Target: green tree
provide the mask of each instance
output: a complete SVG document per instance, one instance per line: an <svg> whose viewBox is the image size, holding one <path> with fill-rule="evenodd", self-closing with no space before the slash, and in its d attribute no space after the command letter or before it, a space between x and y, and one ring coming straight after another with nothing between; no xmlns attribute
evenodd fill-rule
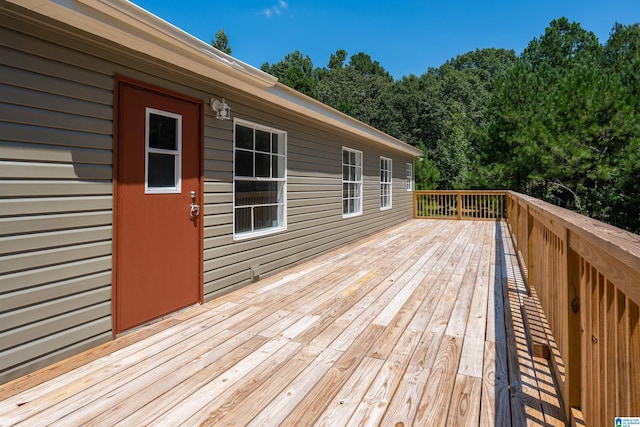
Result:
<svg viewBox="0 0 640 427"><path fill-rule="evenodd" d="M360 52L356 54L351 56L349 66L355 69L363 75L368 76L372 76L377 75L389 80L393 80L392 76L380 65L378 61L374 61L371 56L363 52Z"/></svg>
<svg viewBox="0 0 640 427"><path fill-rule="evenodd" d="M616 23L604 48L604 62L609 74L619 76L623 91L618 95L621 106L617 114L617 137L623 140L619 151L613 163L615 188L610 194L608 203L611 207L610 212L610 222L618 226L640 234L640 165L640 24L624 25Z"/></svg>
<svg viewBox="0 0 640 427"><path fill-rule="evenodd" d="M331 106L344 113L373 126L378 127L379 100L386 87L391 82L378 75L365 75L352 66L331 69L318 83L318 99L324 103Z"/></svg>
<svg viewBox="0 0 640 427"><path fill-rule="evenodd" d="M434 162L430 160L429 155L424 144L420 141L416 146L424 152L423 157L414 159L415 181L417 190L431 190L435 189L440 176L439 172Z"/></svg>
<svg viewBox="0 0 640 427"><path fill-rule="evenodd" d="M303 55L300 51L297 51L287 54L283 60L272 65L266 62L261 66L261 70L277 77L280 82L302 93L317 99L318 72L314 67L311 57Z"/></svg>
<svg viewBox="0 0 640 427"><path fill-rule="evenodd" d="M382 129L408 142L423 141L429 158L438 171L437 188L447 189L476 187L479 181L474 170L480 141L486 138L487 106L496 78L504 76L516 59L515 52L501 49L484 49L475 51L456 57L439 67L430 69L420 77L408 76L395 83L389 93L385 94L381 101L383 111L396 112L387 115L387 121L393 123Z"/></svg>
<svg viewBox="0 0 640 427"><path fill-rule="evenodd" d="M232 53L232 48L229 44L229 40L226 34L223 29L219 29L215 36L211 41L211 45L215 48L229 55Z"/></svg>
<svg viewBox="0 0 640 427"><path fill-rule="evenodd" d="M551 22L540 39L534 38L523 52L522 57L534 70L542 64L546 64L554 68L566 68L571 66L574 61L586 58L594 59L600 55L601 47L596 36L591 32L585 30L576 22L570 22L567 18L563 17Z"/></svg>
<svg viewBox="0 0 640 427"><path fill-rule="evenodd" d="M502 186L524 192L604 221L637 231L640 227L637 206L630 198L638 196L636 178L628 179L640 170L637 157L639 132L637 90L637 70L633 64L640 64L637 46L637 28L616 25L607 46L600 45L593 34L563 18L552 22L541 38L533 40L493 93L488 113L487 136L480 146L479 175L488 187Z"/></svg>
<svg viewBox="0 0 640 427"><path fill-rule="evenodd" d="M344 49L340 49L335 52L335 53L330 55L330 58L328 66L329 69L340 69L344 67L344 63L346 59L347 55L347 53Z"/></svg>
<svg viewBox="0 0 640 427"><path fill-rule="evenodd" d="M347 56L347 51L340 49L330 56L328 68L319 71L318 94L318 99L324 103L342 112L380 129L384 123L382 118L383 112L380 106L380 100L387 87L393 83L393 78L377 61L373 61L370 56L361 52L352 56L349 63L345 66L344 62Z"/></svg>

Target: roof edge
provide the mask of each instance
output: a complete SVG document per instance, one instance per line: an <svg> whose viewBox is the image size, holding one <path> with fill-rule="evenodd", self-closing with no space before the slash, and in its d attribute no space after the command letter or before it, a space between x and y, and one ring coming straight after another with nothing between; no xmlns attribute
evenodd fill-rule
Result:
<svg viewBox="0 0 640 427"><path fill-rule="evenodd" d="M310 112L313 117L331 122L338 127L359 135L368 139L373 139L378 143L393 149L399 150L416 157L422 157L424 154L421 150L399 139L385 133L375 128L313 98L299 92L279 82L267 90L268 92L274 94L284 101L294 104L298 108L302 107Z"/></svg>
<svg viewBox="0 0 640 427"><path fill-rule="evenodd" d="M279 105L291 111L303 114L334 126L339 129L413 156L422 157L423 153L415 147L339 111L319 101L278 82L277 78L216 49L179 28L127 0L4 0L8 3L82 31L94 37L111 41L127 50L139 53L190 71L205 78L219 82Z"/></svg>
<svg viewBox="0 0 640 427"><path fill-rule="evenodd" d="M205 67L213 68L216 72L226 74L226 81L231 77L262 88L273 86L277 82L277 78L218 50L181 29L127 0L6 0L7 2L113 42L147 55L153 55L172 64L172 55L180 55Z"/></svg>

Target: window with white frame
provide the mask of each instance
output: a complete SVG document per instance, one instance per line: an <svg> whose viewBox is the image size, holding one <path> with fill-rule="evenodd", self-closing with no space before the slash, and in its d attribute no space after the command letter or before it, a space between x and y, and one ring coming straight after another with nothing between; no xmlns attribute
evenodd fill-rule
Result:
<svg viewBox="0 0 640 427"><path fill-rule="evenodd" d="M181 189L182 117L181 115L146 107L145 113L146 117L145 134L145 194L170 194L180 193Z"/></svg>
<svg viewBox="0 0 640 427"><path fill-rule="evenodd" d="M342 197L343 205L343 217L350 217L362 214L362 152L344 147L343 146L342 157L342 171L343 193Z"/></svg>
<svg viewBox="0 0 640 427"><path fill-rule="evenodd" d="M234 123L234 238L239 239L267 234L286 229L286 132L236 119Z"/></svg>
<svg viewBox="0 0 640 427"><path fill-rule="evenodd" d="M412 191L413 189L413 164L411 163L407 163L406 166L406 190L408 191Z"/></svg>
<svg viewBox="0 0 640 427"><path fill-rule="evenodd" d="M392 207L392 160L384 157L380 157L380 210L388 209Z"/></svg>

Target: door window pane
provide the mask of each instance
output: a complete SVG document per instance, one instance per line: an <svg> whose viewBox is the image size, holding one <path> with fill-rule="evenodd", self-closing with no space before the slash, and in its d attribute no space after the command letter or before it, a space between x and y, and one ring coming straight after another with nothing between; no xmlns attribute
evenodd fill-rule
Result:
<svg viewBox="0 0 640 427"><path fill-rule="evenodd" d="M159 114L149 113L149 126L148 130L149 134L149 147L168 150L177 150L177 118L164 116Z"/></svg>
<svg viewBox="0 0 640 427"><path fill-rule="evenodd" d="M149 153L148 166L148 186L152 188L155 187L175 187L175 156L166 154Z"/></svg>
<svg viewBox="0 0 640 427"><path fill-rule="evenodd" d="M148 108L146 112L145 153L145 193L179 193L181 184L181 158L182 116L169 112Z"/></svg>

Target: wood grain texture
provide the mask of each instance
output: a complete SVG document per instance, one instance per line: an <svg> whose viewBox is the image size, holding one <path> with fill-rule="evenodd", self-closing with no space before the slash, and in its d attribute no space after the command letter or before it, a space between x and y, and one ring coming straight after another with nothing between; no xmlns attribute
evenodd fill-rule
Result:
<svg viewBox="0 0 640 427"><path fill-rule="evenodd" d="M58 424L93 425L219 425L223 426L306 425L330 426L353 425L519 425L537 420L546 420L540 391L551 392L551 388L538 388L539 375L528 352L528 339L521 324L510 323L521 318L517 263L503 223L471 221L411 221L266 278L146 328L142 328L101 347L0 388L0 425L21 423L32 426ZM637 339L637 308L631 307L622 320ZM638 347L636 338L624 350L635 355ZM531 415L534 407L540 415Z"/></svg>

